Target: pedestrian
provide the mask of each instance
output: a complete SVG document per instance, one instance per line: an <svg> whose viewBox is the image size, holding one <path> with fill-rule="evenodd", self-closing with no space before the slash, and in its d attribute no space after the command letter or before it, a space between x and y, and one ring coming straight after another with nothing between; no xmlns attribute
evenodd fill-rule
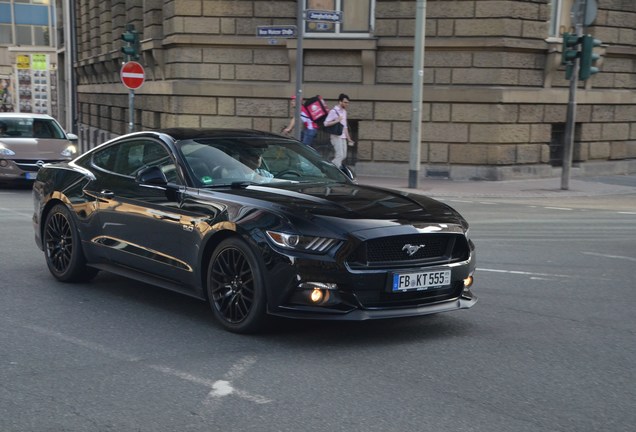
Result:
<svg viewBox="0 0 636 432"><path fill-rule="evenodd" d="M341 93L338 99L338 104L330 111L325 120L324 125L326 129L330 134L330 141L334 149L334 158L331 162L341 169L343 161L347 158L347 145L353 145L354 143L350 136L347 121L347 110L349 103L349 99L348 95ZM335 130L334 126L341 125L340 130Z"/></svg>
<svg viewBox="0 0 636 432"><path fill-rule="evenodd" d="M305 99L301 99L301 112L300 114L303 125L303 129L301 131L301 142L309 146L312 146L313 141L318 131L318 124L311 119L306 108L302 103ZM295 118L296 96L291 96L291 106L292 116L288 125L282 131L287 134L291 133L295 125Z"/></svg>

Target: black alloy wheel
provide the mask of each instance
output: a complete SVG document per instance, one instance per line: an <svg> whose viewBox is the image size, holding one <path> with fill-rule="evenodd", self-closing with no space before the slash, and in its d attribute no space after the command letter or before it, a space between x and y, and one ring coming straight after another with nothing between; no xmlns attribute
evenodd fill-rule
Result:
<svg viewBox="0 0 636 432"><path fill-rule="evenodd" d="M86 261L81 248L79 236L69 211L63 204L57 204L51 210L46 218L43 236L47 266L54 277L61 281L68 282L76 282L89 280L97 274L97 270L86 266Z"/></svg>
<svg viewBox="0 0 636 432"><path fill-rule="evenodd" d="M262 265L256 256L245 242L237 238L229 238L220 243L214 253L208 270L207 285L208 297L214 314L217 319L225 328L238 333L250 333L262 330L265 323L265 301L264 284L262 280Z"/></svg>

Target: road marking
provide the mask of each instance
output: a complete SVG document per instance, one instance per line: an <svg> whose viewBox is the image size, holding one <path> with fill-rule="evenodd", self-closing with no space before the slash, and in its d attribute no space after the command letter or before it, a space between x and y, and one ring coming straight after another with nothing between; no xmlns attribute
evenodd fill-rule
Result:
<svg viewBox="0 0 636 432"><path fill-rule="evenodd" d="M559 277L568 278L572 276L566 275L538 273L521 271L496 269L480 268L478 266L477 271L481 271L499 273L513 274L530 276L545 277Z"/></svg>
<svg viewBox="0 0 636 432"><path fill-rule="evenodd" d="M32 216L32 213L23 213L14 209L6 208L0 208L0 212L3 214L9 214L16 215L22 217L26 217L28 218Z"/></svg>
<svg viewBox="0 0 636 432"><path fill-rule="evenodd" d="M570 208L554 207L543 207L546 209L560 210L567 211L571 211L574 209Z"/></svg>
<svg viewBox="0 0 636 432"><path fill-rule="evenodd" d="M624 260L632 261L636 262L636 258L630 257L613 255L603 254L591 252L580 252L585 255L604 257L607 258L623 259Z"/></svg>
<svg viewBox="0 0 636 432"><path fill-rule="evenodd" d="M232 385L232 381L241 378L244 373L256 362L256 357L250 356L246 356L233 365L230 369L224 376L225 379L221 380L213 381L193 375L189 373L181 371L160 365L149 365L151 369L189 381L204 386L210 389L208 394L203 403L206 405L214 405L214 400L218 400L226 396L234 395L246 400L259 404L265 404L273 401L265 397L247 392L236 388Z"/></svg>
<svg viewBox="0 0 636 432"><path fill-rule="evenodd" d="M165 366L159 365L154 365L150 364L152 365L147 365L152 369L158 371L165 374L174 376L183 380L192 382L206 387L213 388L214 384L212 381L204 378L198 377L194 375L174 369Z"/></svg>
<svg viewBox="0 0 636 432"><path fill-rule="evenodd" d="M636 212L625 212L621 211L617 213L619 214L634 215L636 215Z"/></svg>
<svg viewBox="0 0 636 432"><path fill-rule="evenodd" d="M23 325L23 327L44 335L53 337L100 353L105 354L116 359L131 362L136 362L142 359L116 350L111 349L99 344L87 341L71 336L66 335L62 333L54 331L38 326L26 324L28 325Z"/></svg>
<svg viewBox="0 0 636 432"><path fill-rule="evenodd" d="M208 404L213 399L217 399L234 394L243 399L259 404L265 404L273 401L265 397L247 392L233 387L231 381L241 378L250 367L256 363L256 357L252 356L246 356L233 365L230 369L224 376L225 380L220 380L214 381L161 365L147 365L150 369L188 381L211 389L203 403ZM22 327L44 335L52 337L101 353L119 360L130 362L139 362L143 359L112 349L108 348L100 344L87 341L42 327L33 325L25 324Z"/></svg>

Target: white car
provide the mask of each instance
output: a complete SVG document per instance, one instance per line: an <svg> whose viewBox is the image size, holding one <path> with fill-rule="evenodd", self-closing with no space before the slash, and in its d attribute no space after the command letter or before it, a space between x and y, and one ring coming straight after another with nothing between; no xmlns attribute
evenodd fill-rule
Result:
<svg viewBox="0 0 636 432"><path fill-rule="evenodd" d="M9 183L29 181L35 180L38 171L43 164L70 160L77 155L77 136L73 134L67 134L56 120L51 116L40 114L0 113L0 183Z"/></svg>

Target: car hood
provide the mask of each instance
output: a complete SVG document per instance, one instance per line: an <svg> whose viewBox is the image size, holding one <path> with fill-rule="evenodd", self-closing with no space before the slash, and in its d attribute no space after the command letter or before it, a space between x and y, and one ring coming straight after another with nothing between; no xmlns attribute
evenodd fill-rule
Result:
<svg viewBox="0 0 636 432"><path fill-rule="evenodd" d="M30 138L10 138L0 137L0 144L16 153L11 158L18 159L30 159L53 160L70 159L62 156L61 152L65 150L70 144L68 140L60 139Z"/></svg>
<svg viewBox="0 0 636 432"><path fill-rule="evenodd" d="M326 185L285 185L284 187L252 186L234 191L233 195L240 195L244 198L258 200L255 204L286 215L291 222L299 218L321 225L326 224L332 226L337 218L336 225L348 232L392 226L406 225L451 224L467 227L466 221L455 210L443 203L422 195L370 186L342 183L335 183Z"/></svg>

